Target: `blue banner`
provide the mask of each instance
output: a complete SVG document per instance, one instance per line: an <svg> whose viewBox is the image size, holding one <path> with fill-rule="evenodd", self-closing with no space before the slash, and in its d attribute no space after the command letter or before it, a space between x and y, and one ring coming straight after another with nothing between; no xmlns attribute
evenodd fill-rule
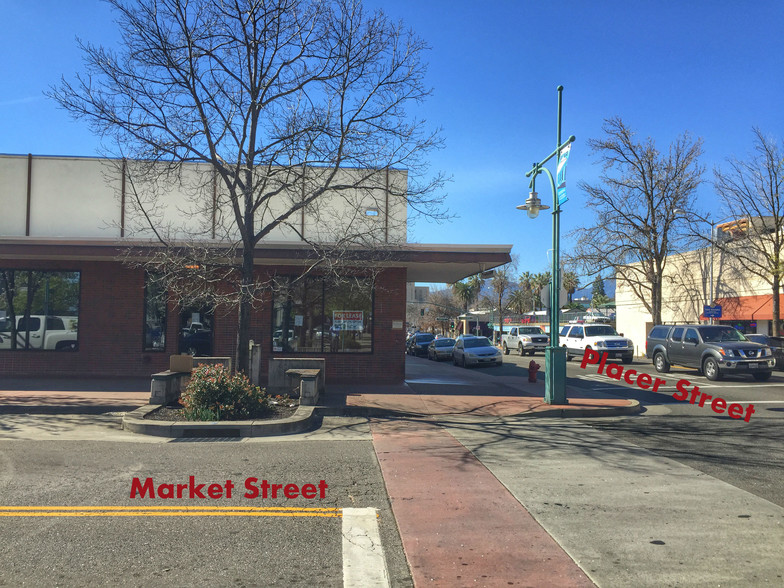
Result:
<svg viewBox="0 0 784 588"><path fill-rule="evenodd" d="M561 150L560 158L558 162L556 179L557 193L557 198L559 207L565 203L568 199L566 193L566 180L565 176L566 168L571 148L571 143L570 143Z"/></svg>

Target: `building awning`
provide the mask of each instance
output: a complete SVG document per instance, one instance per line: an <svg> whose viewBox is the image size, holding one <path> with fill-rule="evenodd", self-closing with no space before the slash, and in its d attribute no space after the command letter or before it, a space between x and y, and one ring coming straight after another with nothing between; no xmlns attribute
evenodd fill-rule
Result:
<svg viewBox="0 0 784 588"><path fill-rule="evenodd" d="M722 316L720 320L772 320L773 308L773 294L766 295L746 296L727 298L717 298L714 304L722 306ZM780 307L784 312L784 293L780 297ZM700 319L706 320L701 314Z"/></svg>
<svg viewBox="0 0 784 588"><path fill-rule="evenodd" d="M402 243L380 247L378 251L368 252L358 248L347 253L359 263L371 261L378 267L406 267L408 282L454 283L468 276L493 269L510 262L511 245ZM151 246L149 241L106 239L84 239L12 237L0 239L0 263L3 259L58 260L119 260L123 251L128 247ZM254 255L256 265L304 265L314 258L312 246L302 242L262 242L256 248Z"/></svg>

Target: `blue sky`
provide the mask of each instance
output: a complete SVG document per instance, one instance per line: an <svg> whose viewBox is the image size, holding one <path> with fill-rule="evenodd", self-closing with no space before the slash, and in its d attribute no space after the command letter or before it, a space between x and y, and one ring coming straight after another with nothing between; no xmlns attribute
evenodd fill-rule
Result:
<svg viewBox="0 0 784 588"><path fill-rule="evenodd" d="M419 113L435 126L443 127L446 148L431 155L432 167L453 178L446 188L448 209L459 218L443 224L419 222L410 228L409 240L426 243L479 243L512 244L520 259L520 271L546 271L551 240L550 215L542 214L535 222L514 208L528 197L526 171L555 148L556 86L564 85L563 134L577 136L568 165L569 198L562 216L562 249L569 250L568 231L588 222L577 180L593 181L600 171L585 142L600 136L603 119L618 115L642 137L651 136L662 151L684 130L704 140L703 164L708 169L698 198L703 211L713 207L712 170L730 156L746 157L751 150L753 125L779 140L784 139L784 3L780 0L740 0L560 2L437 0L367 0L368 7L382 7L392 18L401 19L430 44L428 81L434 95ZM110 8L99 1L0 0L3 17L0 32L0 152L64 155L96 155L98 142L83 122L75 122L41 94L45 88L82 68L75 37L110 45L116 39ZM538 187L543 201L551 205L549 187Z"/></svg>

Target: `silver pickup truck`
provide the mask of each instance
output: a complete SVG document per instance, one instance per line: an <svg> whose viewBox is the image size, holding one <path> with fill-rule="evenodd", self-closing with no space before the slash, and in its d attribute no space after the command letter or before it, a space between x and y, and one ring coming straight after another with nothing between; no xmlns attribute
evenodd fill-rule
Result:
<svg viewBox="0 0 784 588"><path fill-rule="evenodd" d="M538 351L544 351L549 343L549 337L539 326L522 326L511 328L509 333L502 336L502 345L503 353L508 355L511 349L516 349L521 356L527 353L533 355Z"/></svg>

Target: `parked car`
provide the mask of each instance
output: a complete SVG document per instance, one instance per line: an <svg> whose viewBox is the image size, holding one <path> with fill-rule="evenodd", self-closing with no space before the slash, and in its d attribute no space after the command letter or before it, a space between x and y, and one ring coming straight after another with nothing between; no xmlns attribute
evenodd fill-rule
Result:
<svg viewBox="0 0 784 588"><path fill-rule="evenodd" d="M756 343L759 343L767 346L771 348L776 364L775 369L780 370L784 370L784 337L775 337L762 334L745 334L746 338Z"/></svg>
<svg viewBox="0 0 784 588"><path fill-rule="evenodd" d="M572 357L583 355L586 348L602 352L607 352L609 359L621 358L624 364L632 363L634 355L634 345L632 341L618 334L612 326L595 324L573 325L563 326L560 333L560 344L567 349L566 360L570 361Z"/></svg>
<svg viewBox="0 0 784 588"><path fill-rule="evenodd" d="M483 365L488 365L501 366L503 362L503 355L501 351L493 345L487 337L466 337L464 338L458 338L453 349L453 361L454 365L460 365L464 367Z"/></svg>
<svg viewBox="0 0 784 588"><path fill-rule="evenodd" d="M427 350L428 359L438 361L452 358L452 354L455 343L455 339L443 337L435 339L429 343Z"/></svg>
<svg viewBox="0 0 784 588"><path fill-rule="evenodd" d="M646 356L653 360L654 368L661 373L667 373L672 365L679 365L699 369L710 381L720 380L724 374L750 374L758 381L764 381L770 378L776 362L770 347L751 341L736 329L726 325L710 325L686 324L684 325L657 325L650 332L646 341Z"/></svg>
<svg viewBox="0 0 784 588"><path fill-rule="evenodd" d="M434 335L429 333L415 333L409 340L407 347L407 354L415 356L426 356L427 354L428 345L435 339Z"/></svg>
<svg viewBox="0 0 784 588"><path fill-rule="evenodd" d="M520 327L512 327L509 333L502 336L502 346L504 355L508 355L511 349L515 349L522 356L527 353L533 355L538 351L544 351L549 343L549 338L542 328L537 326L524 326Z"/></svg>

